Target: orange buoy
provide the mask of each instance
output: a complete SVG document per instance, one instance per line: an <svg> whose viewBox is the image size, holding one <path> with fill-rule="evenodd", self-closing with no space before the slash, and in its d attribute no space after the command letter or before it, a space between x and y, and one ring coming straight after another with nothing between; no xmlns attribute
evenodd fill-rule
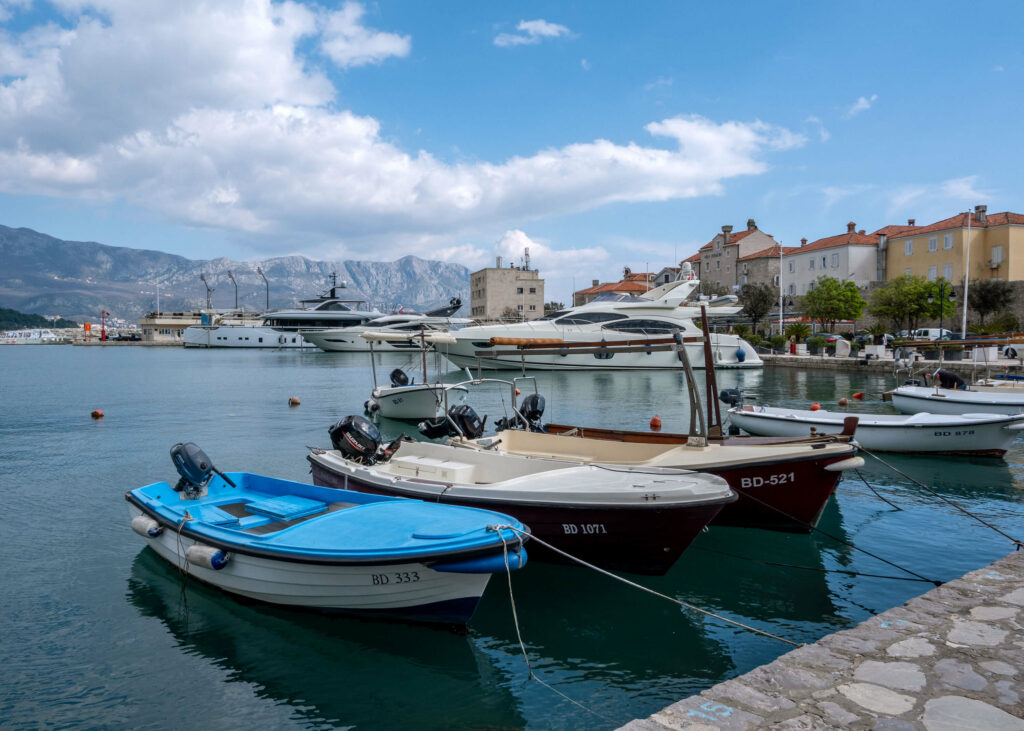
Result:
<svg viewBox="0 0 1024 731"><path fill-rule="evenodd" d="M864 392L857 392L853 394L852 393L852 398L856 399L857 400L863 400L864 396Z"/></svg>
<svg viewBox="0 0 1024 731"><path fill-rule="evenodd" d="M816 411L821 409L821 405L817 402L815 402L810 405L810 410L812 411Z"/></svg>
<svg viewBox="0 0 1024 731"><path fill-rule="evenodd" d="M296 406L300 405L300 401L297 397L293 396L288 398L288 402L289 406Z"/></svg>
<svg viewBox="0 0 1024 731"><path fill-rule="evenodd" d="M848 405L848 401L847 398L843 397L838 400L838 405L844 407Z"/></svg>
<svg viewBox="0 0 1024 731"><path fill-rule="evenodd" d="M91 417L94 419L100 419L104 417L104 412L98 409L91 412Z"/></svg>
<svg viewBox="0 0 1024 731"><path fill-rule="evenodd" d="M654 415L650 422L650 428L653 430L660 430L662 423L660 416Z"/></svg>

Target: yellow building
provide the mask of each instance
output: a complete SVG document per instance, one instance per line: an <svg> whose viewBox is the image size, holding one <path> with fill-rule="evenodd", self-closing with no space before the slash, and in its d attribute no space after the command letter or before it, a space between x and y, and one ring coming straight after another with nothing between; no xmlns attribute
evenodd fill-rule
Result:
<svg viewBox="0 0 1024 731"><path fill-rule="evenodd" d="M978 205L973 212L962 213L926 226L916 226L912 219L906 226L888 226L874 233L880 234L879 251L879 279L888 281L905 274L920 276L932 281L941 278L958 285L963 283L969 231L970 236L968 280L1002 279L1007 280L1024 280L1024 215L1010 212L987 214L987 206Z"/></svg>

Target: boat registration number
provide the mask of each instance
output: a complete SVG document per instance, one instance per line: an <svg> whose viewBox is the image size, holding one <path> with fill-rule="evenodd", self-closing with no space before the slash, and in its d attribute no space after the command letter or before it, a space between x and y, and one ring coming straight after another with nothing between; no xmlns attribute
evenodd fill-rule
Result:
<svg viewBox="0 0 1024 731"><path fill-rule="evenodd" d="M938 431L934 432L933 436L938 437L950 437L971 436L975 435L975 430L962 430L960 431Z"/></svg>
<svg viewBox="0 0 1024 731"><path fill-rule="evenodd" d="M608 534L604 524L562 524L563 528L564 534L568 535L577 534Z"/></svg>
<svg viewBox="0 0 1024 731"><path fill-rule="evenodd" d="M760 487L766 485L776 485L789 484L795 482L795 473L791 472L787 473L776 474L766 477L762 477L758 476L741 478L741 488Z"/></svg>
<svg viewBox="0 0 1024 731"><path fill-rule="evenodd" d="M377 585L400 584L418 582L420 578L417 571L412 571L408 572L397 572L389 574L372 574L372 584Z"/></svg>

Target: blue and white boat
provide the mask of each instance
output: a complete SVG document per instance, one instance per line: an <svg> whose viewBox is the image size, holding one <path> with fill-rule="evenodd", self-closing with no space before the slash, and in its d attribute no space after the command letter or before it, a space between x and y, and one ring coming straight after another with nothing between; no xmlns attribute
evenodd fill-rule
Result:
<svg viewBox="0 0 1024 731"><path fill-rule="evenodd" d="M231 593L274 604L429 622L463 625L471 618L492 573L521 568L528 560L522 544L528 529L519 521L501 513L327 488L248 473L220 473L195 444L176 445L170 452L182 478L175 487L162 481L127 492L131 526L157 554L190 576Z"/></svg>

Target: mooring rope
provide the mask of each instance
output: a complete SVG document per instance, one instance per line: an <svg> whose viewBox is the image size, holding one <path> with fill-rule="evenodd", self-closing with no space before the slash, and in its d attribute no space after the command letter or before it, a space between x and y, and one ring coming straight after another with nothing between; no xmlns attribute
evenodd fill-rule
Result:
<svg viewBox="0 0 1024 731"><path fill-rule="evenodd" d="M896 467L876 454L862 447L861 450L899 475L925 490L933 496L947 503L971 518L1009 540L1016 550L1021 550L1024 544L1021 540L1014 538L977 515L969 511L954 501L944 496Z"/></svg>
<svg viewBox="0 0 1024 731"><path fill-rule="evenodd" d="M706 547L697 546L690 550L702 551L730 557L739 560L745 560L764 565L791 568L824 573L837 573L846 575L888 579L903 581L933 583L929 580L905 576L895 576L861 572L849 570L807 566L771 561L760 560Z"/></svg>
<svg viewBox="0 0 1024 731"><path fill-rule="evenodd" d="M857 476L861 479L871 492L872 492L881 500L889 505L897 511L902 511L903 509L893 503L880 494L861 473L860 470L855 470Z"/></svg>
<svg viewBox="0 0 1024 731"><path fill-rule="evenodd" d="M803 643L793 641L709 611L641 585L585 561L533 535L520 530L510 525L489 526L491 530L509 529L514 533L537 543L583 566L642 591L667 600L680 606L766 637L798 647L803 646Z"/></svg>
<svg viewBox="0 0 1024 731"><path fill-rule="evenodd" d="M931 583L937 587L943 585L944 582L927 578L913 571L881 557L846 540L831 534L817 526L812 525L790 515L784 511L759 499L748 492L738 492L741 498L747 498L782 515L797 524L802 525L829 538L874 558L901 571L905 572L923 581Z"/></svg>
<svg viewBox="0 0 1024 731"><path fill-rule="evenodd" d="M509 528L513 530L511 526L501 525L497 526L488 526L488 530L493 530L497 532L502 544L512 612L517 640L528 669L528 679L535 681L565 700L582 709L608 722L615 723L615 720L601 714L570 697L539 678L534 671L521 635L515 599L512 586L511 571L508 555L508 546L505 538L500 531L504 528Z"/></svg>

